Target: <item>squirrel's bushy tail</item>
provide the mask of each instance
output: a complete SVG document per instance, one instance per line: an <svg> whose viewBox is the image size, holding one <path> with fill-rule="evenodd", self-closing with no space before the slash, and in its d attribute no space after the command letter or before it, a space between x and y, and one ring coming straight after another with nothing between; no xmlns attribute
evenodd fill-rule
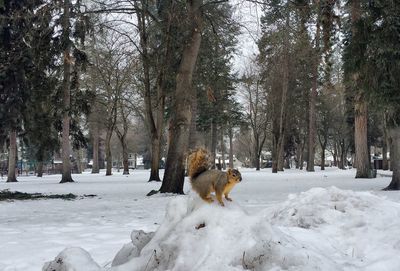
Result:
<svg viewBox="0 0 400 271"><path fill-rule="evenodd" d="M191 180L193 180L202 173L210 168L209 155L208 151L203 148L199 148L195 150L189 155L188 164L188 176L189 176Z"/></svg>

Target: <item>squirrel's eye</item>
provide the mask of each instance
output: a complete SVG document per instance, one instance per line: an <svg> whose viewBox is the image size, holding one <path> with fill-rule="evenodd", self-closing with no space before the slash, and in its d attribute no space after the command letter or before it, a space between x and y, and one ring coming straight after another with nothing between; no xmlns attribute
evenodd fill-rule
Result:
<svg viewBox="0 0 400 271"><path fill-rule="evenodd" d="M236 177L236 174L233 174L233 177Z"/></svg>

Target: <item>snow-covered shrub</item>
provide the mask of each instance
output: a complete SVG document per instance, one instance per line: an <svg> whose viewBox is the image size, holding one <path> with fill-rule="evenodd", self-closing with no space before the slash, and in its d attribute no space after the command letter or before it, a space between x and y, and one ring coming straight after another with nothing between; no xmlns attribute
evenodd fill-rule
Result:
<svg viewBox="0 0 400 271"><path fill-rule="evenodd" d="M99 271L101 270L100 266L96 263L94 261L88 252L81 248L66 248L60 253L58 255L53 261L45 263L42 270L45 271Z"/></svg>

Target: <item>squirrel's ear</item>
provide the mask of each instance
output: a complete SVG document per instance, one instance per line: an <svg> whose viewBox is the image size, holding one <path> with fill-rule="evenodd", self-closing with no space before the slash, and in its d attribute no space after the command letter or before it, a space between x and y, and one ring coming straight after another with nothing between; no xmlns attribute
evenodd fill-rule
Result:
<svg viewBox="0 0 400 271"><path fill-rule="evenodd" d="M228 168L227 172L230 176L232 173L232 169L230 168Z"/></svg>

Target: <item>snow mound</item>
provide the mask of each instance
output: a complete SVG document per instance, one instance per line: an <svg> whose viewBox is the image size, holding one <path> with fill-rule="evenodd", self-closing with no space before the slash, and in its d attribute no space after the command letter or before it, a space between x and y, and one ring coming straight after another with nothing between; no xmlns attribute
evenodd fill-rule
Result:
<svg viewBox="0 0 400 271"><path fill-rule="evenodd" d="M283 226L288 226L304 228L315 228L325 224L336 224L348 219L355 223L349 226L358 227L365 225L370 215L366 213L376 212L381 217L382 211L388 201L385 200L368 192L355 192L350 190L346 191L335 187L331 187L326 189L322 188L313 188L305 192L290 195L288 200L274 209L270 218L271 223ZM392 204L398 206L397 202Z"/></svg>
<svg viewBox="0 0 400 271"><path fill-rule="evenodd" d="M96 263L94 261L88 252L81 248L66 248L56 257L54 261L48 262L43 266L43 271L97 271L101 270L99 265Z"/></svg>
<svg viewBox="0 0 400 271"><path fill-rule="evenodd" d="M100 270L117 271L172 270L177 271L196 270L200 271L213 270L235 271L240 270L333 270L397 270L400 265L400 204L390 201L367 192L345 191L332 187L327 189L314 188L306 192L290 196L287 201L275 205L256 214L249 214L234 202L228 202L224 208L215 203L209 204L204 202L196 195L175 197L168 204L164 221L155 233L146 233L142 231L134 231L131 236L132 242L123 246L114 259L111 267L100 269L53 269L57 271L72 270ZM68 255L64 259L73 259ZM79 262L75 262L73 266L78 266Z"/></svg>
<svg viewBox="0 0 400 271"><path fill-rule="evenodd" d="M235 203L228 203L225 207L221 207L215 203L211 204L205 203L196 197L177 197L168 203L165 220L153 237L141 250L138 257L132 257L123 264L111 267L111 271L156 270L244 270L248 269L257 270L273 270L288 269L296 267L300 270L307 268L314 269L318 267L326 267L325 270L334 269L317 254L304 248L303 245L276 227L272 227L262 216L253 216L248 214ZM118 254L127 255L136 250L134 241L131 245L125 245ZM309 255L313 256L311 261Z"/></svg>

